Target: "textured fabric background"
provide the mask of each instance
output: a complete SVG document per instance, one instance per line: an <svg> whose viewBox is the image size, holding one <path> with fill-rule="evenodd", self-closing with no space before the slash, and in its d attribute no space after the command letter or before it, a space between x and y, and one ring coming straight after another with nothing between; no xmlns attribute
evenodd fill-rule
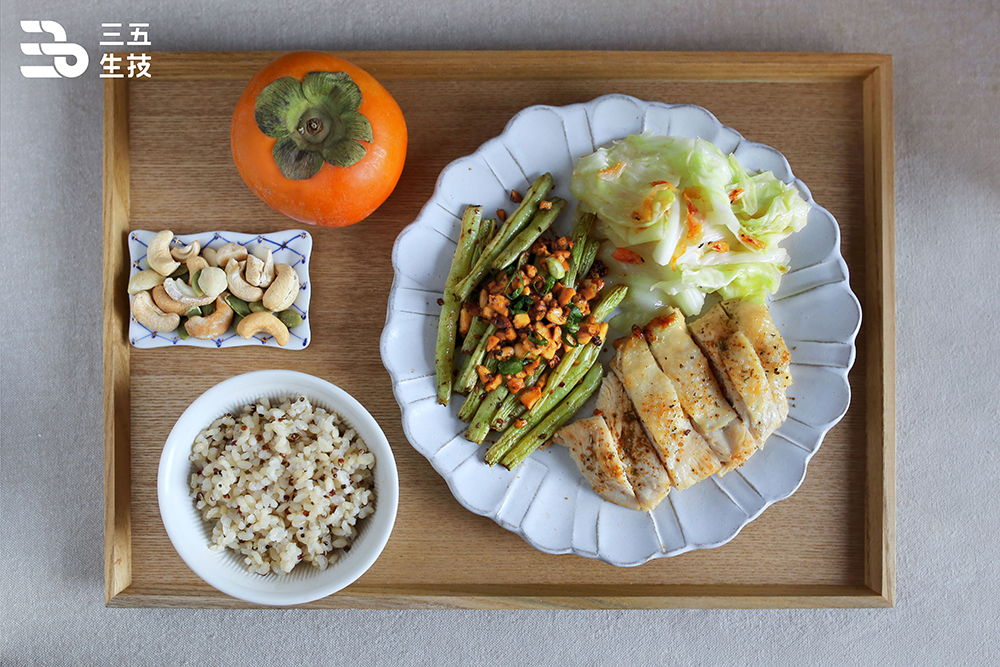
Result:
<svg viewBox="0 0 1000 667"><path fill-rule="evenodd" d="M278 664L618 664L792 665L813 664L998 664L1000 517L997 381L1000 376L998 216L1000 205L1000 16L996 0L957 3L931 0L801 0L674 2L643 0L530 3L517 0L427 0L423 2L204 2L199 0L78 3L31 0L6 0L0 10L2 105L2 279L2 378L1 515L2 541L0 659L2 665L259 663L276 657ZM105 608L103 600L101 281L101 88L94 74L101 21L148 21L154 50L572 48L615 49L887 52L895 64L896 158L898 604L895 609L868 611L457 612L120 610ZM22 19L56 19L91 51L91 70L77 80L24 80L19 73ZM231 661L210 657L220 643L233 651ZM38 408L59 408L42 418Z"/></svg>

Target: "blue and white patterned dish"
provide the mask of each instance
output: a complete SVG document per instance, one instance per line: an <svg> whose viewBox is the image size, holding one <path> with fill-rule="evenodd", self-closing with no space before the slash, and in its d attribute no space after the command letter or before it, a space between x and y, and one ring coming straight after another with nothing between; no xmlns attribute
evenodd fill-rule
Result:
<svg viewBox="0 0 1000 667"><path fill-rule="evenodd" d="M300 290L291 308L298 312L303 320L302 324L289 329L289 341L283 348L270 335L258 334L248 340L238 335L232 327L221 336L210 340L202 340L193 338L181 339L175 332L161 333L150 331L131 316L128 335L130 344L138 348L153 348L180 345L214 348L223 348L246 345L262 345L291 350L301 350L308 346L311 336L308 312L311 295L309 272L309 261L312 248L312 236L306 231L294 229L259 235L220 231L176 236L173 245L188 245L197 240L203 248L217 249L229 242L235 242L245 246L250 253L259 245L263 245L271 250L276 264L288 264L294 268L300 280ZM158 232L142 230L137 230L129 233L128 242L130 257L130 277L148 267L146 263L146 249L150 240Z"/></svg>
<svg viewBox="0 0 1000 667"><path fill-rule="evenodd" d="M791 495L803 481L807 466L828 431L845 415L851 399L847 375L855 360L855 338L861 322L861 308L848 283L848 269L840 253L840 228L831 214L816 204L805 184L795 179L785 158L775 149L746 140L701 107L648 102L621 95L608 95L587 103L562 107L534 106L517 113L500 135L444 168L433 195L416 219L396 240L392 259L395 274L381 344L382 361L390 374L408 440L440 473L461 505L522 536L530 544L547 553L572 553L624 567L726 543L771 504ZM434 347L442 292L459 233L462 212L469 203L482 204L486 211L511 210L510 190L524 191L539 174L551 172L555 181L554 195L576 204L568 189L574 162L611 141L648 130L664 135L700 137L735 155L748 170L771 171L782 181L794 184L812 207L805 229L785 240L792 266L768 306L791 351L794 383L789 389L789 418L744 466L722 478L714 476L682 491L674 491L653 511L646 513L626 509L601 499L579 473L565 449L553 446L539 451L513 471L483 463L486 447L467 441L457 413L462 400L453 400L446 408L436 402ZM563 216L561 234L569 233L569 215Z"/></svg>

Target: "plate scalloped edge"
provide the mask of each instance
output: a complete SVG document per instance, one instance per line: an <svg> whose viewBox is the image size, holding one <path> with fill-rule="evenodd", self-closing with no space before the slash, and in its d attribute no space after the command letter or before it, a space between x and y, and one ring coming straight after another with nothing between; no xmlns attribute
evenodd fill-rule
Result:
<svg viewBox="0 0 1000 667"><path fill-rule="evenodd" d="M459 504L515 533L539 551L596 558L616 566L635 566L653 559L724 545L773 503L791 496L804 480L808 464L830 429L846 414L851 399L847 375L856 357L855 339L861 324L861 306L849 286L848 268L840 253L840 230L832 214L816 204L809 189L793 175L786 159L776 149L748 140L701 107L650 102L623 95L609 95L566 107L533 106L516 113L500 135L446 166L416 220L399 233L391 253L394 274L380 346L383 363L389 373L407 439L445 480ZM806 228L784 242L793 261L769 307L791 350L796 382L790 389L790 415L763 448L740 469L722 478L713 477L683 491L673 491L659 507L647 513L624 509L601 499L587 486L562 447L545 448L512 472L483 464L484 448L464 439L454 399L447 408L436 404L433 347L440 308L437 304L454 249L462 209L474 199L490 211L507 205L510 190L524 191L536 175L550 170L557 179L555 194L573 201L568 192L569 175L576 159L615 139L648 129L656 133L703 138L734 154L748 170L771 171L782 181L794 184L812 208Z"/></svg>

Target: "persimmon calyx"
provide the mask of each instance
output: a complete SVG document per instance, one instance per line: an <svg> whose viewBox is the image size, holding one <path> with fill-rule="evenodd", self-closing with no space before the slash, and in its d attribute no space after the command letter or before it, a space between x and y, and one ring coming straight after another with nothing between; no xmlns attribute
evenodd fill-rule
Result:
<svg viewBox="0 0 1000 667"><path fill-rule="evenodd" d="M362 101L362 93L349 74L342 72L310 72L300 81L292 77L283 77L272 82L261 91L255 100L255 117L258 127L265 135L277 139L272 151L276 164L284 177L294 180L303 180L316 176L325 162L337 167L348 167L360 161L367 154L367 147L360 142L373 142L373 136L370 121L358 111Z"/></svg>

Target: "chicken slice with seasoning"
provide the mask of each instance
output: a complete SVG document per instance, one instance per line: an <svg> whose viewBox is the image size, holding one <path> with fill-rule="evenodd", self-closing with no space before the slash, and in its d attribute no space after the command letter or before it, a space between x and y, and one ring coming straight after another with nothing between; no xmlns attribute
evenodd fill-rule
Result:
<svg viewBox="0 0 1000 667"><path fill-rule="evenodd" d="M792 384L790 369L791 355L771 317L768 309L765 305L748 301L730 300L720 304L739 330L747 337L758 356L767 377L779 409L780 416L783 421L788 414L787 387Z"/></svg>
<svg viewBox="0 0 1000 667"><path fill-rule="evenodd" d="M693 338L713 365L725 394L760 446L782 421L779 407L759 358L745 334L737 330L735 326L721 306L717 304L706 314L690 325L690 331Z"/></svg>
<svg viewBox="0 0 1000 667"><path fill-rule="evenodd" d="M552 441L568 449L571 457L585 478L596 492L603 498L618 505L632 509L643 509L640 504L626 474L624 465L618 451L617 445L603 417L596 416L579 420L562 428L553 436Z"/></svg>
<svg viewBox="0 0 1000 667"><path fill-rule="evenodd" d="M614 373L608 373L604 378L597 400L597 407L617 443L620 456L624 465L626 474L641 508L648 511L656 507L670 491L671 481L668 473L647 435L622 383Z"/></svg>
<svg viewBox="0 0 1000 667"><path fill-rule="evenodd" d="M672 381L658 366L640 329L634 328L631 336L615 341L616 353L612 368L622 382L660 457L669 472L673 485L682 490L722 469L720 461L707 442L697 431L685 415Z"/></svg>
<svg viewBox="0 0 1000 667"><path fill-rule="evenodd" d="M724 396L712 371L708 360L689 334L683 314L675 309L671 309L654 319L644 329L648 345L659 366L673 382L684 410L698 431L706 440L723 463L720 476L743 464L757 448L756 442L740 418Z"/></svg>

